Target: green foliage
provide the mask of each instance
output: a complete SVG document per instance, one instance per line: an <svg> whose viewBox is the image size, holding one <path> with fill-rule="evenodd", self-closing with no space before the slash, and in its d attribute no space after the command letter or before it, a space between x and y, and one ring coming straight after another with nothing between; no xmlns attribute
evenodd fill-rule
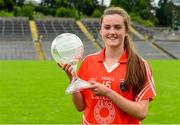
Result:
<svg viewBox="0 0 180 125"><path fill-rule="evenodd" d="M97 18L101 17L102 14L100 10L99 9L95 9L92 15L92 17L97 17Z"/></svg>
<svg viewBox="0 0 180 125"><path fill-rule="evenodd" d="M1 16L4 17L12 17L13 15L13 13L8 12L4 11L0 11L0 18Z"/></svg>
<svg viewBox="0 0 180 125"><path fill-rule="evenodd" d="M68 2L70 6L71 7L75 8L77 10L78 14L78 19L82 18L81 17L81 13L87 15L87 16L91 16L94 10L97 6L98 3L97 0L69 0L69 2Z"/></svg>
<svg viewBox="0 0 180 125"><path fill-rule="evenodd" d="M33 19L34 19L34 7L30 5L26 5L28 6L24 6L22 9L22 12L23 16L28 16L30 20Z"/></svg>
<svg viewBox="0 0 180 125"><path fill-rule="evenodd" d="M62 7L61 7L57 9L56 12L56 16L61 17L75 17L76 15L76 10L74 9L70 9Z"/></svg>
<svg viewBox="0 0 180 125"><path fill-rule="evenodd" d="M55 8L57 3L55 2L58 0L43 0L43 1L42 5L48 8Z"/></svg>
<svg viewBox="0 0 180 125"><path fill-rule="evenodd" d="M56 6L59 7L67 7L68 3L68 0L55 0Z"/></svg>
<svg viewBox="0 0 180 125"><path fill-rule="evenodd" d="M119 6L123 8L128 11L132 10L131 9L131 5L130 7L132 1L130 0L111 0L111 6Z"/></svg>
<svg viewBox="0 0 180 125"><path fill-rule="evenodd" d="M0 0L0 9L5 7L5 5L4 0Z"/></svg>
<svg viewBox="0 0 180 125"><path fill-rule="evenodd" d="M6 9L8 12L13 11L13 6L15 5L15 1L13 0L4 0L5 5Z"/></svg>
<svg viewBox="0 0 180 125"><path fill-rule="evenodd" d="M157 17L159 21L159 25L164 26L171 26L172 13L171 8L168 4L162 3L160 9L159 7L156 11L156 17Z"/></svg>
<svg viewBox="0 0 180 125"><path fill-rule="evenodd" d="M13 13L2 11L0 11L0 17L12 17L13 15Z"/></svg>
<svg viewBox="0 0 180 125"><path fill-rule="evenodd" d="M14 16L22 16L21 9L19 6L15 6L14 9Z"/></svg>
<svg viewBox="0 0 180 125"><path fill-rule="evenodd" d="M34 6L30 5L26 5L21 8L17 6L14 7L14 15L17 16L24 16L29 17L30 21L32 19L34 19Z"/></svg>
<svg viewBox="0 0 180 125"><path fill-rule="evenodd" d="M152 1L148 0L138 0L135 5L135 7L134 5L131 9L131 12L135 12L140 14L138 15L140 15L142 19L148 20L149 18L149 21L152 17L153 19L153 15L151 11L152 7L151 3L150 2Z"/></svg>
<svg viewBox="0 0 180 125"><path fill-rule="evenodd" d="M145 26L154 26L158 22L156 17L153 15L152 10L154 9L151 4L151 0L112 0L111 3L111 5L115 6L119 6L123 8L129 13L131 13L131 16L133 20L138 22L139 23L143 24Z"/></svg>
<svg viewBox="0 0 180 125"><path fill-rule="evenodd" d="M45 15L50 15L55 16L56 10L53 8L48 7L40 5L41 6L35 7L36 12L43 13Z"/></svg>
<svg viewBox="0 0 180 125"><path fill-rule="evenodd" d="M171 26L172 28L173 29L177 27L177 25L180 25L180 6L176 5L171 1L164 0L160 0L159 4L159 8L156 9L156 17L157 17L159 21L159 25L162 26Z"/></svg>
<svg viewBox="0 0 180 125"><path fill-rule="evenodd" d="M132 20L147 27L153 27L155 25L154 22L153 22L150 20L145 20L141 18L142 17L135 13L130 13L130 16Z"/></svg>
<svg viewBox="0 0 180 125"><path fill-rule="evenodd" d="M94 10L97 6L97 2L98 4L97 0L69 0L70 3L79 11L80 11L88 16L91 16Z"/></svg>

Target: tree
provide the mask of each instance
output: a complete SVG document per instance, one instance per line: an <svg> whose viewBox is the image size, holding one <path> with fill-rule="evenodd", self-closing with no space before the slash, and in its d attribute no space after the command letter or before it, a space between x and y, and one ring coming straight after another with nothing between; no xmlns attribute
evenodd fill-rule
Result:
<svg viewBox="0 0 180 125"><path fill-rule="evenodd" d="M130 12L132 9L136 4L138 0L112 0L110 5L115 6L119 6L123 8L127 11Z"/></svg>
<svg viewBox="0 0 180 125"><path fill-rule="evenodd" d="M0 0L0 8L4 8L5 7L5 3L4 0Z"/></svg>
<svg viewBox="0 0 180 125"><path fill-rule="evenodd" d="M42 6L54 8L56 7L56 0L44 0L42 4L44 5Z"/></svg>
<svg viewBox="0 0 180 125"><path fill-rule="evenodd" d="M57 8L62 7L67 7L68 5L68 0L55 0L55 1Z"/></svg>
<svg viewBox="0 0 180 125"><path fill-rule="evenodd" d="M178 18L180 13L179 11L180 7L176 6L172 1L166 0L160 0L158 6L159 4L159 8L157 8L156 13L156 17L157 17L159 21L159 25L162 26L170 26L174 29L176 22L180 21L179 20Z"/></svg>
<svg viewBox="0 0 180 125"><path fill-rule="evenodd" d="M141 18L147 20L147 19L151 20L153 17L152 8L153 10L152 4L151 6L151 1L149 0L139 0L135 3L134 4L134 5L131 10L131 12L134 12L139 14Z"/></svg>
<svg viewBox="0 0 180 125"><path fill-rule="evenodd" d="M74 9L70 9L62 7L61 7L57 9L56 12L56 16L61 17L75 17L76 15L76 11Z"/></svg>
<svg viewBox="0 0 180 125"><path fill-rule="evenodd" d="M32 19L34 19L34 6L30 4L31 5L26 5L21 8L17 6L14 7L14 15L17 16L22 16L29 17L30 21Z"/></svg>
<svg viewBox="0 0 180 125"><path fill-rule="evenodd" d="M79 19L81 18L81 12L89 16L91 16L94 10L97 6L98 4L97 0L69 0L69 5L70 5L76 9L78 11Z"/></svg>
<svg viewBox="0 0 180 125"><path fill-rule="evenodd" d="M14 4L15 4L13 0L4 0L4 5L7 11L10 12L14 9L13 8Z"/></svg>
<svg viewBox="0 0 180 125"><path fill-rule="evenodd" d="M111 5L115 6L119 6L123 8L131 15L133 15L132 19L134 19L134 20L139 22L143 22L143 19L145 22L149 22L149 24L153 24L154 25L157 21L156 17L154 16L153 9L154 9L152 5L152 0L112 0L111 3Z"/></svg>
<svg viewBox="0 0 180 125"><path fill-rule="evenodd" d="M97 18L101 17L102 14L100 10L99 9L95 9L92 15L92 17L96 17Z"/></svg>

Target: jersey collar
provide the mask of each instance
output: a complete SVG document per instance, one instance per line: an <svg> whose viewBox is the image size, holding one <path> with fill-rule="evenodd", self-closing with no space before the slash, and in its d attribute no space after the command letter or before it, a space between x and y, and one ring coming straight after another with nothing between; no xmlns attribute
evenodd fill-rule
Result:
<svg viewBox="0 0 180 125"><path fill-rule="evenodd" d="M103 62L105 57L105 48L103 48L97 56L96 59L98 62ZM121 63L127 63L127 53L125 49L121 57L118 62Z"/></svg>

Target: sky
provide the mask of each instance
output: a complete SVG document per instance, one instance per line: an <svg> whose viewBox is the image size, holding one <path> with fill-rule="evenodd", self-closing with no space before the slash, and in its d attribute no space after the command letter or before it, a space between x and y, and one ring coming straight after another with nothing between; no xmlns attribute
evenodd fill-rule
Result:
<svg viewBox="0 0 180 125"><path fill-rule="evenodd" d="M104 0L104 4L107 6L109 6L111 1L112 0ZM157 4L159 0L154 0L156 5L157 5ZM102 0L98 0L98 1L100 4Z"/></svg>
<svg viewBox="0 0 180 125"><path fill-rule="evenodd" d="M110 4L110 1L112 0L104 0L104 4L107 6L111 5ZM98 0L98 1L100 4L102 0Z"/></svg>

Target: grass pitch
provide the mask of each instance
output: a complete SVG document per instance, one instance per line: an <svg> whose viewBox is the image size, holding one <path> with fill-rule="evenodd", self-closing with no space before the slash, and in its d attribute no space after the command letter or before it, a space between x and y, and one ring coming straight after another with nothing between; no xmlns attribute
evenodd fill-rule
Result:
<svg viewBox="0 0 180 125"><path fill-rule="evenodd" d="M81 123L81 114L76 111L71 101L71 96L65 94L65 90L68 85L68 81L66 76L64 72L57 67L56 63L49 61L1 61L0 64L0 119L0 123L22 123L35 124L40 123L44 124L71 123Z"/></svg>
<svg viewBox="0 0 180 125"><path fill-rule="evenodd" d="M80 124L81 122L82 113L77 112L74 107L71 100L71 96L65 94L65 90L68 85L67 77L63 71L59 69L54 61L0 61L0 123L3 124L61 124L69 123L71 124L75 123ZM180 119L180 98L179 100L180 94L180 60L170 60L164 61L160 60L158 61L154 60L150 61L153 72L157 94L158 95L154 99L150 104L149 111L147 118L141 123L146 124L150 124L154 123L159 124L164 124L173 123L180 124L179 117Z"/></svg>
<svg viewBox="0 0 180 125"><path fill-rule="evenodd" d="M150 123L159 124L180 124L180 119L179 121L180 115L180 70L180 60L156 60L152 61L149 61L151 65L153 71L153 75L155 83L157 95L154 99L155 100L151 102L149 108L150 109L147 117L142 123Z"/></svg>

